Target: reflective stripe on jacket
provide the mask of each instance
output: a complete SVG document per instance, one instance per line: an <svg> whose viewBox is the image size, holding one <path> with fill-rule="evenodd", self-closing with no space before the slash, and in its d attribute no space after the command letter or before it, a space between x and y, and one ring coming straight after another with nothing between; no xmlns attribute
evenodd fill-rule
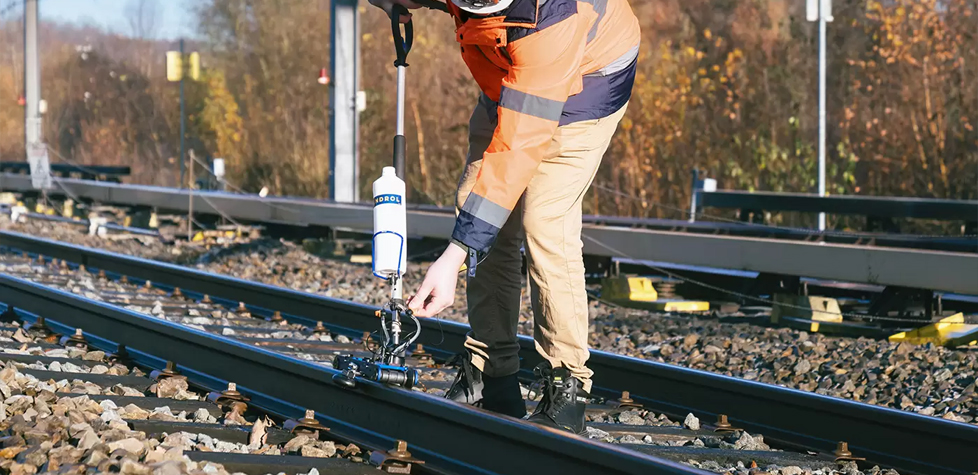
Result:
<svg viewBox="0 0 978 475"><path fill-rule="evenodd" d="M475 184L458 215L452 239L476 251L488 251L535 172L559 125L608 116L625 104L630 97L638 54L639 24L626 0L516 0L509 8L491 16L474 16L460 10L449 0L448 6L456 21L456 39L460 44L463 58L487 99L496 105L498 122Z"/></svg>

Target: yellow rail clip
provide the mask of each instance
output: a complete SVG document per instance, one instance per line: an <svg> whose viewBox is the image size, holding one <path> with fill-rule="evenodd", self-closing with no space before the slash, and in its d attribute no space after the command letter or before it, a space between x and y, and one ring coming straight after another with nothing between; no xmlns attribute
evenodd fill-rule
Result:
<svg viewBox="0 0 978 475"><path fill-rule="evenodd" d="M922 344L931 343L949 347L978 345L978 324L970 324L964 323L963 312L944 318L936 322L917 329L892 335L888 338L890 342L906 342L914 344Z"/></svg>

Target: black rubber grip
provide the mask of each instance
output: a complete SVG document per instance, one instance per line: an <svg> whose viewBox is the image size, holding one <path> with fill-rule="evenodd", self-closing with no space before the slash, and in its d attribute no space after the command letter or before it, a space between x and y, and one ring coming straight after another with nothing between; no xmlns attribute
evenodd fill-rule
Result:
<svg viewBox="0 0 978 475"><path fill-rule="evenodd" d="M394 140L393 165L397 176L403 180L405 179L404 172L405 174L405 137L402 135L395 135Z"/></svg>
<svg viewBox="0 0 978 475"><path fill-rule="evenodd" d="M395 66L407 66L406 60L407 56L411 49L413 42L413 24L411 20L404 24L404 31L402 35L401 29L400 16L409 14L408 9L398 3L392 6L391 20L392 30L397 58L394 62Z"/></svg>
<svg viewBox="0 0 978 475"><path fill-rule="evenodd" d="M414 2L423 6L429 9L442 11L445 12L449 12L447 4L436 0L414 0Z"/></svg>

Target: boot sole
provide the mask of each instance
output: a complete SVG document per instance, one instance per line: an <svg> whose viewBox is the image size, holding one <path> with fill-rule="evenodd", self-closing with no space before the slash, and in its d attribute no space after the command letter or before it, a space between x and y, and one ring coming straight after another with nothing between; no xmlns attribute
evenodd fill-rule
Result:
<svg viewBox="0 0 978 475"><path fill-rule="evenodd" d="M537 425L543 426L560 430L576 435L582 435L586 433L586 427L579 432L577 432L570 428L562 426L558 424L549 418L544 416L535 418L531 416L531 417L526 419L526 421Z"/></svg>

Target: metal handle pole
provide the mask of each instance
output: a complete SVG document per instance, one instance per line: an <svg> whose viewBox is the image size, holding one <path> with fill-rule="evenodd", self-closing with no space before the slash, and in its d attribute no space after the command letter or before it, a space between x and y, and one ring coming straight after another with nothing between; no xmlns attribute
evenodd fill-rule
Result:
<svg viewBox="0 0 978 475"><path fill-rule="evenodd" d="M405 66L397 66L397 82L396 105L397 116L396 121L396 134L394 140L394 150L393 163L397 176L403 180L405 177L405 162L406 148L404 133L404 105L405 99L404 95L405 81Z"/></svg>
<svg viewBox="0 0 978 475"><path fill-rule="evenodd" d="M397 69L396 115L396 134L394 140L393 164L398 178L405 179L405 156L404 117L404 107L405 75L407 64L406 59L413 43L413 25L411 20L404 24L404 33L401 32L400 16L408 14L407 8L395 3L391 11L391 19L392 31L397 58L394 63Z"/></svg>

